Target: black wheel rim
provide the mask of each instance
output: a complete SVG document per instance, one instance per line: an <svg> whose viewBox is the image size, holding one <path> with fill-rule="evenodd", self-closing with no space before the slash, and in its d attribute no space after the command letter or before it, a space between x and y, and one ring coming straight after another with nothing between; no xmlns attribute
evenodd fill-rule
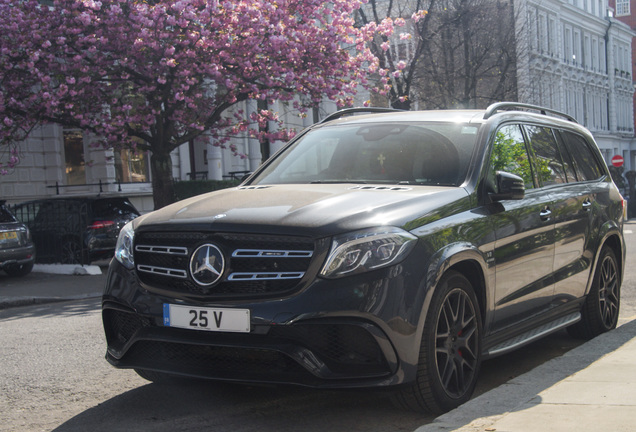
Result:
<svg viewBox="0 0 636 432"><path fill-rule="evenodd" d="M478 328L475 307L467 293L461 289L454 289L446 297L441 308L437 323L436 336L436 358L438 377L445 391L450 397L458 398L464 395L472 386L475 377L479 353Z"/></svg>
<svg viewBox="0 0 636 432"><path fill-rule="evenodd" d="M62 247L62 264L75 264L80 263L80 259L81 249L77 243L71 242L66 242Z"/></svg>
<svg viewBox="0 0 636 432"><path fill-rule="evenodd" d="M619 292L618 273L615 260L610 256L606 256L603 261L600 268L599 293L599 302L601 319L605 328L612 328L616 321L619 309Z"/></svg>

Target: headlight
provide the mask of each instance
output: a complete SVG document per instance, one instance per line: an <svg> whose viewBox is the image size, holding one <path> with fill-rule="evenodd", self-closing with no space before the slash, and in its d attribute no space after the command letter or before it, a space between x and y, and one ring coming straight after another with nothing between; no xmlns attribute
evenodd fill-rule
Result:
<svg viewBox="0 0 636 432"><path fill-rule="evenodd" d="M115 250L115 258L125 267L132 270L134 267L133 244L134 236L134 230L131 221L122 228L119 234Z"/></svg>
<svg viewBox="0 0 636 432"><path fill-rule="evenodd" d="M405 258L415 244L417 237L401 229L394 227L379 227L346 234L334 238L328 258L320 273L321 276L328 278L335 278L364 272L396 264Z"/></svg>

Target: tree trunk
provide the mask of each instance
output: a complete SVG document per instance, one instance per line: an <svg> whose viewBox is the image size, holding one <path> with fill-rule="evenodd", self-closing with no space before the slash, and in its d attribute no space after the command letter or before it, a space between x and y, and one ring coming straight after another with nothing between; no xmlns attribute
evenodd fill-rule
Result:
<svg viewBox="0 0 636 432"><path fill-rule="evenodd" d="M176 201L172 171L172 160L169 152L152 152L150 159L152 176L153 195L154 209L156 210L161 208Z"/></svg>

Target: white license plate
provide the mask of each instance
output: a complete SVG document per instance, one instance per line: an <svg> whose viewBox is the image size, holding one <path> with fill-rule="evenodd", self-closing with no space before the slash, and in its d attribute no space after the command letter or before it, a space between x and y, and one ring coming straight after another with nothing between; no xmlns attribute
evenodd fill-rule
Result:
<svg viewBox="0 0 636 432"><path fill-rule="evenodd" d="M165 326L207 331L230 332L250 332L250 311L246 309L212 308L188 306L169 304L164 304L163 313L163 322Z"/></svg>

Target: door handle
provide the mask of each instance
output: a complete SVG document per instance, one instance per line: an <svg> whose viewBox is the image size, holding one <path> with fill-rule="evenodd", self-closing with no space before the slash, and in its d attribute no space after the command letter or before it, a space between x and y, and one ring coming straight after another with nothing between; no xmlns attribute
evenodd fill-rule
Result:
<svg viewBox="0 0 636 432"><path fill-rule="evenodd" d="M582 203L582 207L583 211L589 211L591 210L592 202L588 199L587 199Z"/></svg>
<svg viewBox="0 0 636 432"><path fill-rule="evenodd" d="M545 222L550 221L552 213L550 209L549 208L545 208L540 212L540 216L541 220Z"/></svg>

